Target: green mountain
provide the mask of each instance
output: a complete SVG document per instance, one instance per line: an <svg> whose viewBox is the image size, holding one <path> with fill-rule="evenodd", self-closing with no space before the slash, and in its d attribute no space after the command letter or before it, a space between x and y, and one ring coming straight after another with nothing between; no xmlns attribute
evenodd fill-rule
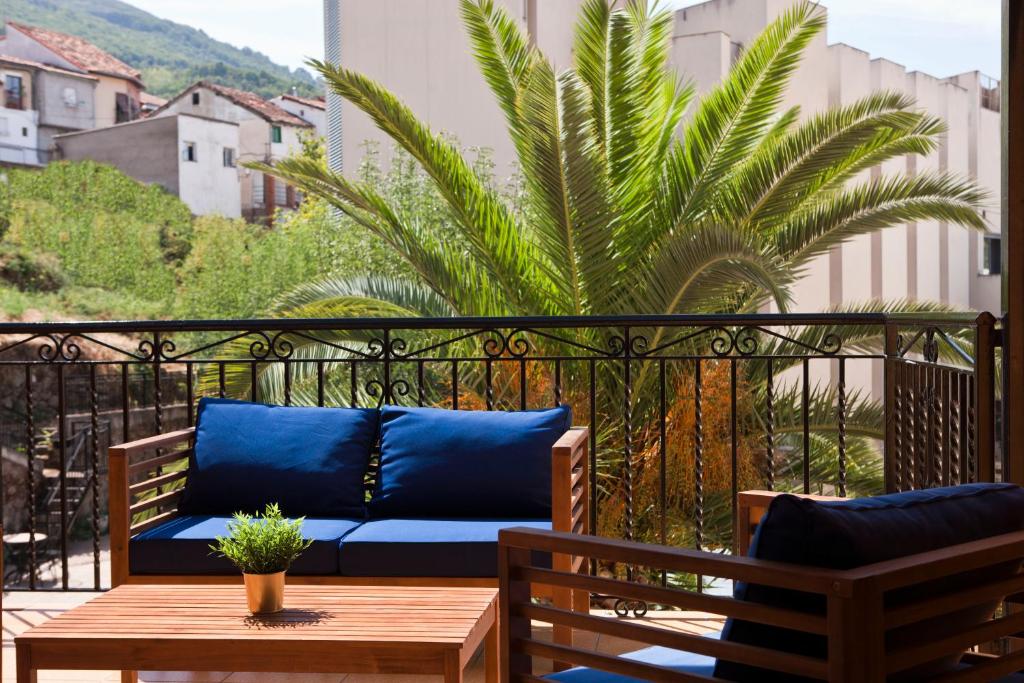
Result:
<svg viewBox="0 0 1024 683"><path fill-rule="evenodd" d="M247 47L239 48L214 39L201 30L163 19L118 0L0 0L0 18L17 21L85 38L141 71L148 91L164 97L171 97L196 80L205 79L272 97L295 88L299 94L313 96L323 93L309 73L303 69L294 70L274 63L266 56Z"/></svg>

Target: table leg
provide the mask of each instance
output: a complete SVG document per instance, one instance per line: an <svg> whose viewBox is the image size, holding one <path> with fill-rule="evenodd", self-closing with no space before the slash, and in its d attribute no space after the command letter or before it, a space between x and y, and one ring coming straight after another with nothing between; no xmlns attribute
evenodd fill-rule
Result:
<svg viewBox="0 0 1024 683"><path fill-rule="evenodd" d="M127 670L123 670L121 673L121 683L138 683L138 675L137 671Z"/></svg>
<svg viewBox="0 0 1024 683"><path fill-rule="evenodd" d="M499 679L499 649L498 626L497 618L486 634L484 644L485 672L485 679L486 683L498 683Z"/></svg>
<svg viewBox="0 0 1024 683"><path fill-rule="evenodd" d="M456 650L445 652L444 665L444 683L463 683L463 672L460 660L460 652Z"/></svg>
<svg viewBox="0 0 1024 683"><path fill-rule="evenodd" d="M16 644L16 661L17 683L36 683L37 679L37 673L32 667L31 655L29 645Z"/></svg>

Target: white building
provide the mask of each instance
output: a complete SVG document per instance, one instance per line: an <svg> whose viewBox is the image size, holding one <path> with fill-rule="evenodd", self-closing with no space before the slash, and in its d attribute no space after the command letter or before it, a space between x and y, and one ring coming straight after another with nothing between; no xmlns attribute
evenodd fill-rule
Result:
<svg viewBox="0 0 1024 683"><path fill-rule="evenodd" d="M290 94L285 94L269 100L271 103L313 125L318 136L325 137L327 133L326 103L324 98L308 98Z"/></svg>
<svg viewBox="0 0 1024 683"><path fill-rule="evenodd" d="M156 110L151 116L156 118L177 114L190 114L209 119L236 123L238 128L238 162L253 161L272 162L301 151L301 135L313 131L313 125L255 94L200 80ZM299 201L292 187L275 181L273 177L238 167L241 180L241 214L250 219L271 217L276 207L294 208Z"/></svg>
<svg viewBox="0 0 1024 683"><path fill-rule="evenodd" d="M240 141L238 124L189 114L176 114L57 136L55 140L60 157L75 161L90 160L111 165L141 182L159 185L182 200L197 215L216 214L231 217L241 217L241 191L237 163Z"/></svg>
<svg viewBox="0 0 1024 683"><path fill-rule="evenodd" d="M434 129L453 133L464 146L492 147L499 174L509 171L514 155L505 122L472 57L472 49L460 20L457 0L325 0L325 33L328 59L374 78L394 92ZM998 311L998 209L994 200L987 214L992 234L985 237L934 221L900 226L849 243L820 259L796 286L794 311L821 311L833 305L876 298L915 298L942 301L963 308ZM999 192L999 140L998 84L974 72L941 78L914 71L843 44L829 45L824 31L812 41L786 95L785 105L800 105L803 116L857 99L877 89L898 90L913 95L920 107L946 120L950 129L939 150L925 159L907 158L889 161L881 171L911 173L928 168L953 171L973 178L997 197ZM676 11L671 60L684 78L691 78L702 93L718 83L741 52L775 17L792 5L792 0L713 0ZM558 65L570 64L573 27L581 1L573 0L499 0ZM386 141L364 114L332 95L328 99L328 150L332 167L351 172L358 168L364 140Z"/></svg>
<svg viewBox="0 0 1024 683"><path fill-rule="evenodd" d="M45 157L39 149L39 114L33 103L32 70L27 65L12 61L0 59L0 82L3 88L0 98L0 165L27 166L37 166L45 163Z"/></svg>

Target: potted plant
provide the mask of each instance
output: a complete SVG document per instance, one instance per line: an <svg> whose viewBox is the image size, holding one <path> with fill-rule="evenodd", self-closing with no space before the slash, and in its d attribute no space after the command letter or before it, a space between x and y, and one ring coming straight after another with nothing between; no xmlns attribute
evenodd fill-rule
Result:
<svg viewBox="0 0 1024 683"><path fill-rule="evenodd" d="M300 530L305 518L290 520L283 516L277 504L268 504L262 516L237 512L227 526L228 536L216 536L216 542L210 546L213 551L229 560L242 571L245 585L249 610L254 614L277 612L283 610L283 597L286 571L299 555L311 545L313 541L304 538Z"/></svg>

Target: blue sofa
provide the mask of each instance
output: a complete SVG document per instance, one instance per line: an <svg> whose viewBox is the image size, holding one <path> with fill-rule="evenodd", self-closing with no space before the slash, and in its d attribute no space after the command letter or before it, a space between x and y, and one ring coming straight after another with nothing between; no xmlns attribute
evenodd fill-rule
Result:
<svg viewBox="0 0 1024 683"><path fill-rule="evenodd" d="M291 566L289 581L356 583L365 581L441 585L497 585L497 537L501 529L516 527L584 533L587 529L587 430L572 427L569 407L517 412L466 411L388 406L378 409L361 409L269 406L226 399L201 399L195 428L116 446L110 449L112 583L237 581L237 569L208 549L236 511L257 512L268 503L278 503L287 517L305 517L303 532L314 544ZM571 604L572 594L564 594L560 602ZM550 554L537 557L550 567Z"/></svg>

